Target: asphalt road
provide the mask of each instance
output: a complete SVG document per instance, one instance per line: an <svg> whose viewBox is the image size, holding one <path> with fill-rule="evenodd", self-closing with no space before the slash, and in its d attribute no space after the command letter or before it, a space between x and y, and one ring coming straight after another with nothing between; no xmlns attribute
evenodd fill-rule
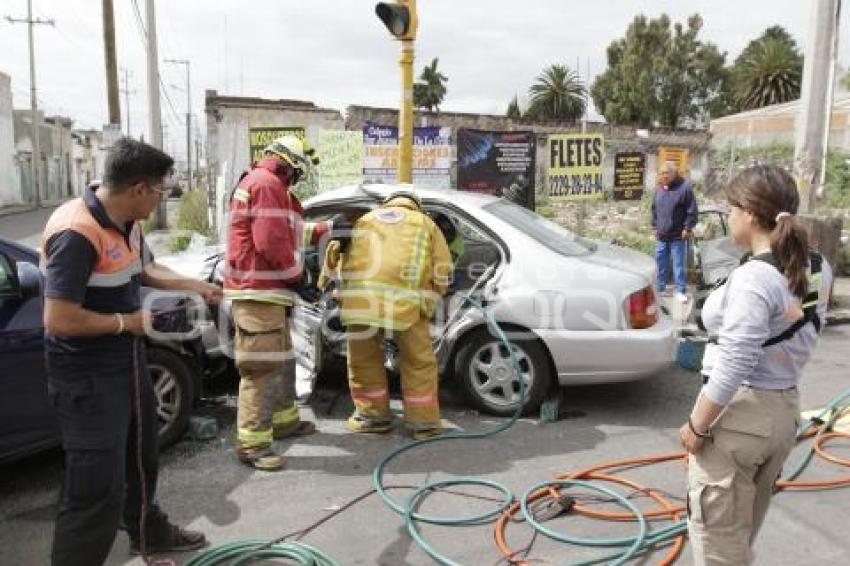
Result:
<svg viewBox="0 0 850 566"><path fill-rule="evenodd" d="M38 247L43 229L50 215L55 209L55 207L48 207L35 210L0 216L0 236L33 247Z"/></svg>
<svg viewBox="0 0 850 566"><path fill-rule="evenodd" d="M270 474L254 471L236 462L232 453L234 411L232 398L203 410L222 424L218 439L205 442L184 441L162 455L159 495L162 505L175 521L205 531L215 545L245 538L269 539L305 527L371 487L371 470L386 452L403 440L399 431L384 437L347 435L343 425L351 407L340 375L324 381L310 409L318 420L319 434L279 444L288 459L285 471ZM516 494L561 472L623 457L679 451L676 433L700 387L696 374L677 369L639 383L565 389L561 421L547 425L527 418L493 439L432 444L400 457L389 469L387 483L408 485L459 475L474 475L503 482ZM846 514L850 489L777 495L756 546L756 564L797 566L846 563L850 545L846 533ZM62 471L61 453L57 451L0 470L0 564L46 564ZM406 534L402 520L373 496L308 535L305 542L319 547L344 564L418 565L433 563ZM804 407L816 407L848 387L850 326L827 327L815 359L809 364L802 394ZM493 543L492 525L460 528L424 526L423 532L438 550L464 565L497 564L500 558ZM469 410L455 389L446 385L441 394L446 423L470 431L502 422ZM677 498L684 496L685 469L677 462L649 469L624 472L625 476L667 491ZM530 555L546 564L566 564L597 555L600 551L575 548L537 536ZM623 536L634 531L634 525L556 519L550 527L597 536ZM440 493L426 502L422 511L438 514L467 513L487 503ZM126 535L117 536L108 564L142 564L129 557ZM508 540L518 549L527 544L531 535L523 524L510 527ZM812 476L834 475L843 471L830 464L817 463ZM836 443L834 451L839 457L850 458L850 448ZM407 497L410 490L393 490L395 497ZM678 564L691 564L687 551ZM178 565L189 557L176 555ZM477 489L462 490L492 496Z"/></svg>

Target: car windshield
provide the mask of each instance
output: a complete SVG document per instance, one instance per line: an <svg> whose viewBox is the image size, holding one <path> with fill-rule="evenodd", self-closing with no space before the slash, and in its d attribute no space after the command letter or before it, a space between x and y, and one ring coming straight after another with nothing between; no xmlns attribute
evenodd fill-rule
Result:
<svg viewBox="0 0 850 566"><path fill-rule="evenodd" d="M504 199L484 206L484 210L515 227L522 232L556 252L568 256L584 255L593 251L595 247L591 241L577 236L568 230L532 211Z"/></svg>

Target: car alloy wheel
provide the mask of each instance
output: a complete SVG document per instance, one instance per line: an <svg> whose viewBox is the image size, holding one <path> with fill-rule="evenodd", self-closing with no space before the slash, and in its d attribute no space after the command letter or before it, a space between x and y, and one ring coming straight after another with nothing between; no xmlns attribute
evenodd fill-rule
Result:
<svg viewBox="0 0 850 566"><path fill-rule="evenodd" d="M187 427L192 405L192 384L191 371L186 362L179 354L162 348L148 348L148 365L157 406L156 410L160 448L164 448L173 444L182 436Z"/></svg>
<svg viewBox="0 0 850 566"><path fill-rule="evenodd" d="M534 380L534 368L525 352L518 348L513 349L522 374L518 376L507 347L499 342L490 342L479 347L472 355L470 382L478 395L487 402L496 405L515 407L520 402L522 392L520 376L527 390Z"/></svg>
<svg viewBox="0 0 850 566"><path fill-rule="evenodd" d="M483 411L498 415L510 415L515 412L522 398L521 382L526 386L523 412L527 414L538 408L546 391L553 380L546 350L537 340L514 340L512 343L520 371L518 376L507 347L485 330L473 333L465 342L459 353L456 374L471 401Z"/></svg>

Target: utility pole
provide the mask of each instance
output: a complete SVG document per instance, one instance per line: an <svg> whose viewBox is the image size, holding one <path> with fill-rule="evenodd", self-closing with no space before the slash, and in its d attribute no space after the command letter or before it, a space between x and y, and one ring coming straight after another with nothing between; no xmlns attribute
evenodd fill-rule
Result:
<svg viewBox="0 0 850 566"><path fill-rule="evenodd" d="M192 168L191 163L192 159L191 124L191 101L190 78L190 61L183 59L165 59L166 63L176 64L185 66L186 72L186 86L187 100L186 123L186 143L187 189L192 190Z"/></svg>
<svg viewBox="0 0 850 566"><path fill-rule="evenodd" d="M136 90L130 90L129 85L129 77L132 73L126 68L122 68L123 79L124 87L120 91L125 97L126 128L126 133L127 137L131 137L131 126L130 105L129 100L131 94L135 94Z"/></svg>
<svg viewBox="0 0 850 566"><path fill-rule="evenodd" d="M820 181L827 147L829 118L832 110L831 105L838 36L840 0L812 0L811 7L809 33L804 58L800 112L797 118L794 163L794 170L800 194L800 213L811 213L814 208L813 190Z"/></svg>
<svg viewBox="0 0 850 566"><path fill-rule="evenodd" d="M31 168L32 185L35 207L41 206L39 168L40 156L40 124L38 119L34 43L34 34L33 25L40 24L55 26L55 19L32 19L32 0L28 0L28 11L27 18L23 19L13 18L7 15L5 19L11 23L24 23L28 24L29 59L30 69L31 126L32 147Z"/></svg>
<svg viewBox="0 0 850 566"><path fill-rule="evenodd" d="M121 124L118 80L117 67L117 59L115 47L115 32L113 0L102 0L102 9L105 58L108 105L109 125L117 125L119 130Z"/></svg>
<svg viewBox="0 0 850 566"><path fill-rule="evenodd" d="M162 128L159 92L160 80L158 66L156 24L154 0L146 0L146 10L145 10L147 38L147 79L149 107L149 126L150 144L162 150ZM156 228L161 229L166 229L166 219L165 202L162 198L156 211Z"/></svg>

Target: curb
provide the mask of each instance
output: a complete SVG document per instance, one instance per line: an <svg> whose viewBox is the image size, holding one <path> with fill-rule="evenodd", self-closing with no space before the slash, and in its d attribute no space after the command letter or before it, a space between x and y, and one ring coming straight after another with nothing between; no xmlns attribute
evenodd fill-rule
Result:
<svg viewBox="0 0 850 566"><path fill-rule="evenodd" d="M12 205L10 206L6 206L0 207L0 217L2 217L34 211L37 210L35 206L29 205Z"/></svg>
<svg viewBox="0 0 850 566"><path fill-rule="evenodd" d="M826 316L825 326L833 326L846 324L850 323L850 310L842 309L841 310L829 311Z"/></svg>

